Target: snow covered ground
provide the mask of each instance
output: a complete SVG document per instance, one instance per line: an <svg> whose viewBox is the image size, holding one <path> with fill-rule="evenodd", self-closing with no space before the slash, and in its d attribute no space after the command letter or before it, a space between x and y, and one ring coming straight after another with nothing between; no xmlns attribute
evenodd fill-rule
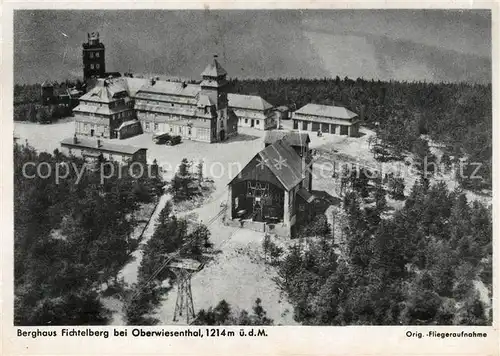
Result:
<svg viewBox="0 0 500 356"><path fill-rule="evenodd" d="M263 234L257 232L225 226L217 219L209 227L214 248L220 250L204 268L192 277L192 291L195 310L206 309L224 299L236 309L250 310L256 298L261 298L263 307L276 324L293 325L293 307L281 293L273 280L276 274L275 269L265 264L261 258ZM214 180L215 188L211 199L201 207L179 215L195 213L201 222L208 222L220 211L220 203L227 200L227 184L252 157L264 147L263 138L265 133L251 128L241 128L240 135L223 143L209 144L191 141L185 141L176 146L155 145L152 141L151 135L145 134L127 139L113 142L148 148L148 161L155 159L163 169L167 179L172 176L181 160L185 157L195 165L202 159L204 163L204 175ZM328 135L319 137L310 132L311 148L340 155L343 159L371 167L379 167L379 163L374 159L369 149L368 138L375 133L362 127L362 137L354 138L342 136ZM74 122L67 121L48 125L15 122L15 132L20 138L19 142L24 143L27 139L29 144L39 150L51 152L59 147L59 141L74 134ZM338 184L331 177L327 158L315 164L316 178L313 179L313 190L320 190L338 198ZM162 324L172 324L177 288L173 287L156 313ZM135 259L125 267L120 275L128 283L134 283L137 279L137 271L143 252L138 250L134 253ZM144 235L143 244L153 234L157 215L168 199L167 195L163 196ZM405 192L409 193L417 177L412 174L405 176L406 187ZM388 162L386 169L395 171L405 165L401 162ZM478 199L491 202L491 198L468 192L469 200ZM106 300L114 310L120 310L118 301ZM453 189L456 183L451 177L446 178L448 186ZM115 315L114 324L122 323L121 315ZM285 128L292 126L290 121L283 121Z"/></svg>

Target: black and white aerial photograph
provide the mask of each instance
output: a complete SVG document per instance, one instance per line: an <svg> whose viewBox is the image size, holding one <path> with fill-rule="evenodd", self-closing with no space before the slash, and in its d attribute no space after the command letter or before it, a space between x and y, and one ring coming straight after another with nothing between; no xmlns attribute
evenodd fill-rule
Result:
<svg viewBox="0 0 500 356"><path fill-rule="evenodd" d="M398 9L321 9L229 10L202 8L198 10L16 9L13 16L13 90L14 326L163 326L213 325L298 326L491 326L493 318L492 127L492 10Z"/></svg>

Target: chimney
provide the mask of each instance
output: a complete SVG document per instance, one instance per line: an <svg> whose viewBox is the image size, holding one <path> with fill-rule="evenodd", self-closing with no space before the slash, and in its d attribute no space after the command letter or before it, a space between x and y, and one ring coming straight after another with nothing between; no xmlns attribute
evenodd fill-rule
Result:
<svg viewBox="0 0 500 356"><path fill-rule="evenodd" d="M182 87L185 88L187 87L187 84L184 80L182 83Z"/></svg>
<svg viewBox="0 0 500 356"><path fill-rule="evenodd" d="M77 144L78 142L78 141L77 137L76 132L73 137L73 144Z"/></svg>
<svg viewBox="0 0 500 356"><path fill-rule="evenodd" d="M99 139L97 139L96 144L97 142L97 146L98 148L102 146L101 140Z"/></svg>
<svg viewBox="0 0 500 356"><path fill-rule="evenodd" d="M154 77L150 79L150 84L153 85L156 83L156 77L155 79Z"/></svg>

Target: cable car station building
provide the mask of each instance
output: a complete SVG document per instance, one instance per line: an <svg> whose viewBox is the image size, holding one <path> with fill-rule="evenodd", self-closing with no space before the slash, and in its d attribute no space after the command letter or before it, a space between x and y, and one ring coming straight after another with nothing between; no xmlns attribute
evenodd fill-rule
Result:
<svg viewBox="0 0 500 356"><path fill-rule="evenodd" d="M283 135L273 135L267 138L266 147L253 157L237 176L228 185L228 203L225 220L227 225L243 227L258 231L273 233L281 236L293 237L297 224L307 220L311 217L307 206L315 200L311 193L311 183L312 175L310 171L311 153L309 149L309 137L307 136L303 141L298 137L298 133L291 132ZM293 148L290 143L302 142Z"/></svg>

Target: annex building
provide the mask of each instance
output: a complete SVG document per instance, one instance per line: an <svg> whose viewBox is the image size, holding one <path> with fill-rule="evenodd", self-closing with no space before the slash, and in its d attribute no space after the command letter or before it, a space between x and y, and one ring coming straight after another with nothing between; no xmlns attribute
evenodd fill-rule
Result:
<svg viewBox="0 0 500 356"><path fill-rule="evenodd" d="M127 145L121 145L110 142L102 141L99 139L94 140L85 138L80 138L75 135L73 138L67 138L61 141L61 146L63 153L91 160L97 160L100 156L109 161L117 162L122 165L128 165L135 162L146 164L147 162L147 148L139 148Z"/></svg>
<svg viewBox="0 0 500 356"><path fill-rule="evenodd" d="M293 124L293 129L298 130L318 132L349 136L354 137L358 136L359 130L359 119L358 115L343 107L326 105L308 104L293 112L292 116Z"/></svg>
<svg viewBox="0 0 500 356"><path fill-rule="evenodd" d="M309 206L314 200L311 190L312 176L308 170L308 166L311 160L311 153L309 149L309 138L307 134L292 132L283 132L266 136L266 147L253 157L237 176L232 179L228 185L228 201L225 220L226 224L243 227L263 232L274 233L281 236L289 237L293 236L297 225L311 218L311 210Z"/></svg>
<svg viewBox="0 0 500 356"><path fill-rule="evenodd" d="M228 94L229 106L234 112L238 118L238 126L243 127L252 127L261 130L269 130L277 127L276 115L273 106L262 98L254 95L232 94Z"/></svg>

